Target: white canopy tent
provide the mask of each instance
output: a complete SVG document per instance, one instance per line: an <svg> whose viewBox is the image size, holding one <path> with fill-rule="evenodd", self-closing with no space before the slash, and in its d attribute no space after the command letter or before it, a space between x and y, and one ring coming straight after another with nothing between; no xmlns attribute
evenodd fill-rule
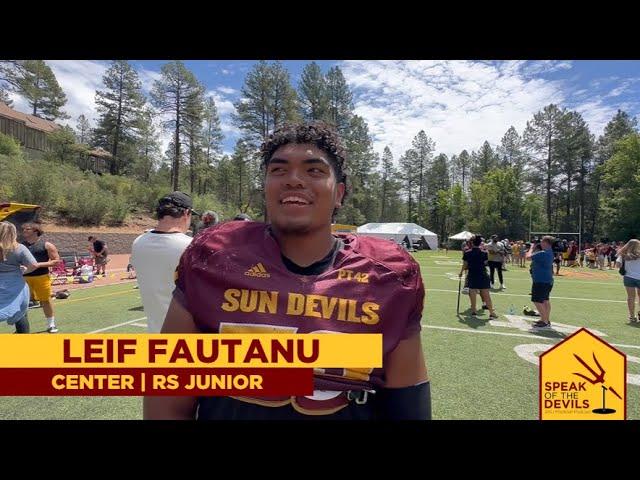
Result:
<svg viewBox="0 0 640 480"><path fill-rule="evenodd" d="M466 231L463 231L455 235L449 237L449 239L454 240L461 240L465 241L470 239L474 234L470 232Z"/></svg>
<svg viewBox="0 0 640 480"><path fill-rule="evenodd" d="M438 236L434 233L414 223L368 223L357 228L357 235L366 235L393 240L399 243L408 240L413 244L421 241L425 242L429 249L433 250L437 250L438 246Z"/></svg>

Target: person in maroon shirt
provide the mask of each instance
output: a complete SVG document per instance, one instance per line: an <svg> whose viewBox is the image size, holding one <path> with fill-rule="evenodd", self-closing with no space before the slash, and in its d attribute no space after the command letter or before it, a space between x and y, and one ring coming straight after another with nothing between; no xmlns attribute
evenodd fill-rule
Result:
<svg viewBox="0 0 640 480"><path fill-rule="evenodd" d="M305 333L379 333L383 339L383 367L372 369L327 368L314 370L314 395L301 397L145 397L144 419L268 419L431 419L430 386L420 336L424 291L419 266L408 253L392 242L374 237L331 234L331 224L346 195L345 153L340 139L331 127L321 122L308 124L285 125L271 135L261 148L265 171L265 200L268 223L250 222L226 222L207 230L193 241L180 260L173 299L161 333L230 333L242 331Z"/></svg>

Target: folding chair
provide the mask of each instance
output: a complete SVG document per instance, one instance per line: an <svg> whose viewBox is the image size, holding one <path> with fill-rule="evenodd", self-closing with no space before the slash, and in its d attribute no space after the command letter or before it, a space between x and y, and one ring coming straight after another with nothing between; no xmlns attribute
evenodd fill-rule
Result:
<svg viewBox="0 0 640 480"><path fill-rule="evenodd" d="M52 286L59 285L63 285L71 282L67 279L72 278L71 283L73 283L73 279L74 275L75 267L66 267L65 263L64 261L59 263L50 269L50 274L52 281Z"/></svg>

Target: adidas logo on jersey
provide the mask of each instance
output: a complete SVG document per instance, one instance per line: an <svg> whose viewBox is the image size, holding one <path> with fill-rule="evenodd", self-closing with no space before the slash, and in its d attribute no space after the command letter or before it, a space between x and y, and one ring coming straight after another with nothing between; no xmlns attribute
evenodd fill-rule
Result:
<svg viewBox="0 0 640 480"><path fill-rule="evenodd" d="M266 270L262 263L258 263L252 267L244 273L247 276L259 277L264 278L268 278L271 276L270 275Z"/></svg>

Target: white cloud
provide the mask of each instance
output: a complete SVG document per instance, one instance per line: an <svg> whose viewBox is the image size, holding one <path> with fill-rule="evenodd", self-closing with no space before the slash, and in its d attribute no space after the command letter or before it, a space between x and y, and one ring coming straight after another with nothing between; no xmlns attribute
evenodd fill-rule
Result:
<svg viewBox="0 0 640 480"><path fill-rule="evenodd" d="M142 68L137 70L140 80L142 84L142 89L145 95L149 95L149 93L153 87L154 82L161 79L161 73L157 71L148 70L146 69Z"/></svg>
<svg viewBox="0 0 640 480"><path fill-rule="evenodd" d="M233 88L225 86L221 86L216 88L216 90L226 95L234 95L238 93L239 93L239 91Z"/></svg>
<svg viewBox="0 0 640 480"><path fill-rule="evenodd" d="M355 112L366 120L373 136L376 150L380 151L388 144L396 159L408 149L414 136L422 129L436 142L436 151L449 155L458 153L463 149L477 149L486 139L493 145L498 143L511 124L521 133L533 114L549 103L562 103L565 97L561 83L537 78L527 78L522 70L529 65L522 62L424 61L345 61L342 68L347 81L354 91Z"/></svg>
<svg viewBox="0 0 640 480"><path fill-rule="evenodd" d="M568 61L548 60L544 60L542 61L535 61L529 62L523 66L524 72L527 74L532 75L545 73L549 73L562 70L567 70L572 68L572 63Z"/></svg>
<svg viewBox="0 0 640 480"><path fill-rule="evenodd" d="M226 69L222 69L221 72L224 75L229 75L233 73L230 70Z"/></svg>
<svg viewBox="0 0 640 480"><path fill-rule="evenodd" d="M94 127L98 116L95 103L95 91L104 88L102 81L103 76L108 68L109 63L83 60L47 60L47 64L51 67L59 83L67 97L67 103L63 110L72 117L60 123L75 127L78 115L84 114ZM154 81L160 78L160 73L142 68L137 70L142 84L142 91L148 95ZM12 94L14 105L17 110L29 113L28 103L22 97Z"/></svg>
<svg viewBox="0 0 640 480"><path fill-rule="evenodd" d="M236 111L232 101L227 98L224 93L230 94L231 91L236 92L234 89L222 86L217 88L216 90L211 90L206 92L207 97L212 96L215 102L220 119L222 133L226 136L230 136L232 137L240 135L240 130L233 125L231 115Z"/></svg>
<svg viewBox="0 0 640 480"><path fill-rule="evenodd" d="M602 134L606 125L613 117L617 113L618 106L610 105L605 104L601 98L594 98L587 102L576 106L574 109L580 113L589 126L591 131L596 137Z"/></svg>
<svg viewBox="0 0 640 480"><path fill-rule="evenodd" d="M63 122L75 127L78 115L84 114L91 122L94 127L97 113L94 101L96 90L102 87L102 78L107 69L106 63L84 60L48 60L47 63L51 68L67 97L67 103L63 110L72 117Z"/></svg>

